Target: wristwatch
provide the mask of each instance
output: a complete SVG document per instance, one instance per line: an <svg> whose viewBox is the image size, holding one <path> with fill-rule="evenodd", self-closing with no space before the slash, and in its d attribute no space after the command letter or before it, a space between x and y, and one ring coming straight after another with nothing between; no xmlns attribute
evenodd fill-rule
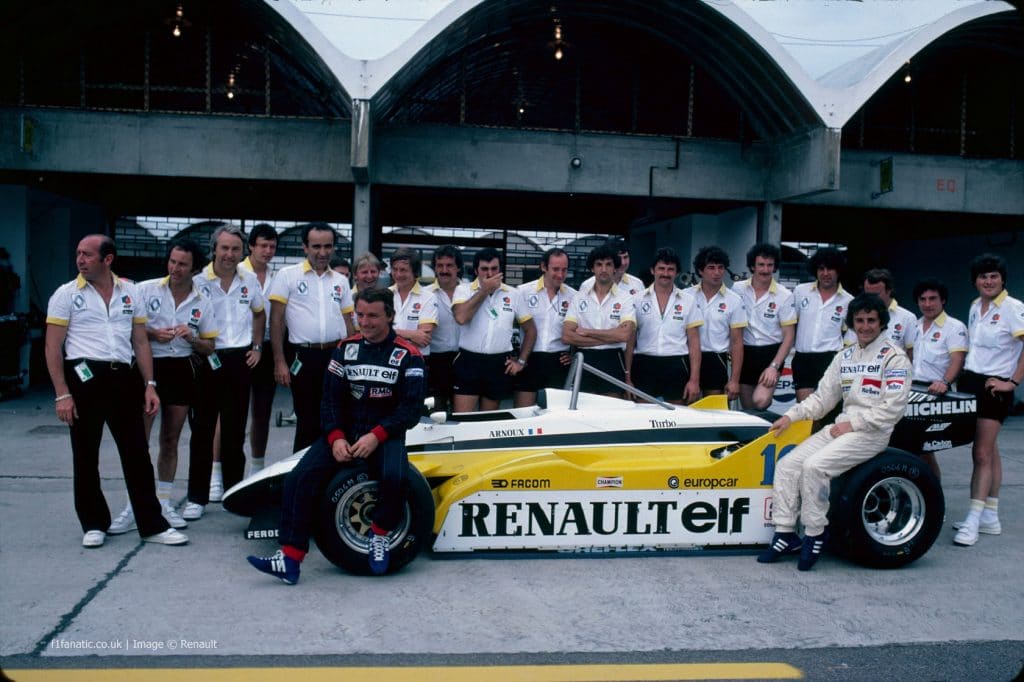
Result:
<svg viewBox="0 0 1024 682"><path fill-rule="evenodd" d="M252 344L252 350L256 352L262 352L262 345L260 344Z"/></svg>
<svg viewBox="0 0 1024 682"><path fill-rule="evenodd" d="M157 382L154 380L150 380L146 381L146 386L151 386L155 388L157 387Z"/></svg>
<svg viewBox="0 0 1024 682"><path fill-rule="evenodd" d="M779 363L774 362L770 363L770 367L771 367L777 370L780 370L782 365Z"/></svg>
<svg viewBox="0 0 1024 682"><path fill-rule="evenodd" d="M522 359L517 357L516 359L515 357L515 362L521 366L521 367L525 367L528 363L526 361Z"/></svg>

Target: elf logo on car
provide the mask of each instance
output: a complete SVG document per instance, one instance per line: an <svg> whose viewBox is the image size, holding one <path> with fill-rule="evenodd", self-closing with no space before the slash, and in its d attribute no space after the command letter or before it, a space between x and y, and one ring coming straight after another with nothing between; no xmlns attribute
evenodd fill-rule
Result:
<svg viewBox="0 0 1024 682"><path fill-rule="evenodd" d="M451 506L434 546L435 551L465 551L475 549L544 548L574 547L583 545L619 545L652 543L661 546L685 546L715 544L739 544L767 542L771 533L751 514L752 509L758 509L758 517L770 490L751 489L723 496L703 491L643 491L605 490L600 493L581 491L523 491L511 498L507 492L479 492Z"/></svg>

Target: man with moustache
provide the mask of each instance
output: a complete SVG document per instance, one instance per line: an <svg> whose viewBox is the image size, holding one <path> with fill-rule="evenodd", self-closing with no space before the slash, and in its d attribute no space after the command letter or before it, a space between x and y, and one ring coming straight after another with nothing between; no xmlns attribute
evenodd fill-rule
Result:
<svg viewBox="0 0 1024 682"><path fill-rule="evenodd" d="M434 252L432 258L432 265L435 275L435 282L429 287L436 299L437 325L431 336L430 353L426 360L428 370L427 374L429 395L434 396L434 410L444 411L453 407L454 399L453 388L454 384L453 363L458 352L460 328L456 321L452 312L453 299L456 287L460 284L460 275L463 265L462 255L458 248L450 244L438 247Z"/></svg>

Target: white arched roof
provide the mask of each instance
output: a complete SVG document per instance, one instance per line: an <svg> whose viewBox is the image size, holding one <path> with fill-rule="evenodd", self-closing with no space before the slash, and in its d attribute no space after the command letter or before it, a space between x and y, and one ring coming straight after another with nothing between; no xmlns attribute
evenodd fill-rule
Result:
<svg viewBox="0 0 1024 682"><path fill-rule="evenodd" d="M777 67L794 91L812 107L826 127L839 128L908 60L945 33L986 15L1016 10L1004 0L922 0L846 2L762 2L758 0L700 0L748 36ZM419 0L414 3L385 0L264 0L312 46L352 98L371 99L383 91L391 80L416 59L427 59L432 43L461 17L492 0Z"/></svg>

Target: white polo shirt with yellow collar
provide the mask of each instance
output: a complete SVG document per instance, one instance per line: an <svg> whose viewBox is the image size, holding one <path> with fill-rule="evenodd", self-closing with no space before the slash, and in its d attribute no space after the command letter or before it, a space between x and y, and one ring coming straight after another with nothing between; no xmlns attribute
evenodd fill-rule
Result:
<svg viewBox="0 0 1024 682"><path fill-rule="evenodd" d="M747 311L748 324L743 333L743 341L746 346L767 346L781 343L783 339L783 327L795 325L797 321L793 295L790 290L773 279L765 293L758 298L750 278L736 283L732 291L740 296Z"/></svg>
<svg viewBox="0 0 1024 682"><path fill-rule="evenodd" d="M254 274L245 270L237 269L226 293L223 289L211 263L193 277L193 281L202 295L211 300L219 331L215 341L215 350L242 348L251 346L253 337L253 314L263 312L265 303L258 280Z"/></svg>
<svg viewBox="0 0 1024 682"><path fill-rule="evenodd" d="M923 317L916 321L917 341L914 347L913 360L913 379L917 381L931 382L944 380L946 371L951 363L950 354L956 352L967 352L969 345L967 329L963 322L948 316L944 311L933 320L927 331L923 328L925 320Z"/></svg>
<svg viewBox="0 0 1024 682"><path fill-rule="evenodd" d="M984 315L981 314L981 298L975 299L970 308L968 325L970 349L966 358L965 369L983 375L1001 377L1012 377L1019 359L1024 338L1024 303L1008 295L1004 289L990 304Z"/></svg>
<svg viewBox="0 0 1024 682"><path fill-rule="evenodd" d="M512 348L512 336L513 322L517 321L521 324L531 319L531 315L526 311L519 290L508 285L503 284L483 300L470 321L460 327L459 346L462 350L489 355L511 352ZM469 284L459 284L453 296L453 306L468 301L480 288L479 279Z"/></svg>
<svg viewBox="0 0 1024 682"><path fill-rule="evenodd" d="M699 282L688 290L696 303L703 324L700 328L701 352L723 353L730 351L731 329L741 329L748 326L747 314L741 297L723 285L709 300L705 295Z"/></svg>
<svg viewBox="0 0 1024 682"><path fill-rule="evenodd" d="M455 320L452 311L454 292L452 299L435 281L427 290L434 295L437 313L437 325L432 333L430 349L433 353L456 352L459 348L460 327Z"/></svg>
<svg viewBox="0 0 1024 682"><path fill-rule="evenodd" d="M270 301L285 304L285 319L289 340L295 344L320 344L338 341L348 336L344 316L351 314L354 308L351 292L347 278L330 268L318 275L307 259L298 264L285 267L276 274L269 297Z"/></svg>
<svg viewBox="0 0 1024 682"><path fill-rule="evenodd" d="M402 301L397 286L393 284L388 288L394 293L394 306L395 312L393 325L396 330L416 330L423 324L432 324L436 327L438 323L438 311L437 300L433 292L416 282L407 295L405 301ZM424 358L430 354L430 345L424 347L417 346Z"/></svg>
<svg viewBox="0 0 1024 682"><path fill-rule="evenodd" d="M835 292L823 302L816 281L801 284L793 289L794 302L798 320L794 348L798 353L817 353L839 351L844 345L845 320L847 307L853 298L840 284Z"/></svg>
<svg viewBox="0 0 1024 682"><path fill-rule="evenodd" d="M555 353L567 351L570 347L562 341L562 329L572 298L577 294L576 290L562 283L553 298L549 296L542 277L535 281L522 284L518 288L528 311L536 326L537 334L533 352Z"/></svg>
<svg viewBox="0 0 1024 682"><path fill-rule="evenodd" d="M674 286L667 300L664 311L661 310L655 288L651 284L636 301L637 340L635 354L663 357L685 356L689 354L687 330L704 325L698 308L690 292Z"/></svg>
<svg viewBox="0 0 1024 682"><path fill-rule="evenodd" d="M624 322L636 324L635 299L629 290L613 284L603 300L599 300L593 287L582 286L570 305L569 312L566 317L566 322L575 322L578 328L586 329L605 330L617 328ZM590 350L625 349L626 343L620 342L590 346Z"/></svg>
<svg viewBox="0 0 1024 682"><path fill-rule="evenodd" d="M89 359L130 363L133 357L132 328L133 324L145 324L147 320L146 312L137 285L130 281L122 279L111 273L113 280L113 291L108 305L96 289L81 274L75 279L60 286L49 299L46 323L66 327L65 356L67 360Z"/></svg>
<svg viewBox="0 0 1024 682"><path fill-rule="evenodd" d="M186 324L193 333L203 339L215 339L218 335L217 323L211 301L200 294L193 280L191 291L177 307L169 283L169 276L140 282L139 289L148 318L147 329L164 329ZM177 337L166 343L150 340L153 358L188 357L195 351L187 338Z"/></svg>
<svg viewBox="0 0 1024 682"><path fill-rule="evenodd" d="M261 292L265 300L269 300L269 294L273 281L276 272L268 266L265 278L261 286ZM244 269L250 272L259 280L251 261L251 257L247 257L237 266L241 269ZM265 328L264 341L267 342L270 340L270 332L269 315Z"/></svg>

